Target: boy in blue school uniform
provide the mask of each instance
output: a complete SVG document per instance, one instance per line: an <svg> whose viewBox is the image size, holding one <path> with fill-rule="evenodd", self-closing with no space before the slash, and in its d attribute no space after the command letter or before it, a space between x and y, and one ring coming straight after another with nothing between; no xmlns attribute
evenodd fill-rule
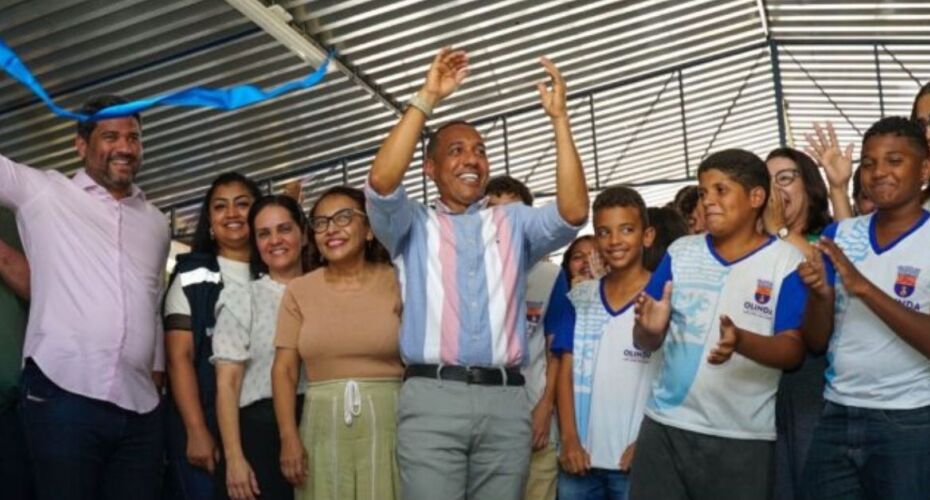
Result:
<svg viewBox="0 0 930 500"><path fill-rule="evenodd" d="M815 351L827 350L826 405L814 434L802 481L806 499L930 499L930 312L930 214L921 207L921 190L930 178L927 140L917 124L904 118L888 117L877 122L864 134L860 165L863 187L878 209L873 214L844 220L827 228L817 246L827 258L816 255L798 269L811 291L803 330L806 342Z"/></svg>
<svg viewBox="0 0 930 500"><path fill-rule="evenodd" d="M770 178L764 163L755 154L740 150L726 150L708 156L698 168L701 202L704 208L707 234L684 237L673 243L636 304L634 336L638 347L651 351L663 348L663 362L649 396L632 466L631 495L633 499L691 500L710 499L765 499L772 498L775 430L774 419L775 395L782 370L796 366L805 355L800 330L807 291L795 270L804 258L792 245L759 231L759 221L770 191Z"/></svg>
<svg viewBox="0 0 930 500"><path fill-rule="evenodd" d="M603 278L580 283L566 296L555 298L552 306L563 310L563 315L556 327L551 350L560 357L557 384L557 404L562 442L558 495L559 500L622 500L627 498L630 466L635 450L635 442L643 415L643 409L661 354L641 351L633 345L633 301L648 283L650 274L643 264L643 250L652 244L656 232L648 224L645 204L637 191L627 187L611 187L599 194L593 204L596 248L611 271Z"/></svg>

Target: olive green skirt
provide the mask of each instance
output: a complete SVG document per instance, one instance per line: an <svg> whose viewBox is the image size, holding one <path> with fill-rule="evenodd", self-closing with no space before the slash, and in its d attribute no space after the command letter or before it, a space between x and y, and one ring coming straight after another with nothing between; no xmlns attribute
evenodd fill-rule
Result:
<svg viewBox="0 0 930 500"><path fill-rule="evenodd" d="M402 383L399 379L359 379L355 380L339 380L311 383L306 394L300 426L301 439L309 455L309 475L304 485L295 490L296 500L390 500L399 499L400 480L395 458L397 396Z"/></svg>

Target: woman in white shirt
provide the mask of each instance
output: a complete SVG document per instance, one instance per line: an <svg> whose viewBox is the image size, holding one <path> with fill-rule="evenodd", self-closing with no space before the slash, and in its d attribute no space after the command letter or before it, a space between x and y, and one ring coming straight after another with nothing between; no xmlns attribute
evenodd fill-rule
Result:
<svg viewBox="0 0 930 500"><path fill-rule="evenodd" d="M272 400L271 369L275 353L274 341L278 310L286 284L304 273L305 218L297 202L289 196L267 196L256 202L250 211L248 219L252 249L251 268L253 280L245 286L226 286L217 301L217 322L213 337L213 361L216 367L217 387L217 416L225 457L225 474L218 474L217 481L224 481L230 499L270 498L283 499L293 498L293 489L281 473L279 465L280 445Z"/></svg>

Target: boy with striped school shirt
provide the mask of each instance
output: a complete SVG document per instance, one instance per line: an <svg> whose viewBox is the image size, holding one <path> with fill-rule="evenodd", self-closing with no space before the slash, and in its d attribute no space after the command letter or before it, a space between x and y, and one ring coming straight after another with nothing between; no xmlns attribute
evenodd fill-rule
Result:
<svg viewBox="0 0 930 500"><path fill-rule="evenodd" d="M643 416L643 408L658 366L661 351L651 353L639 350L633 344L633 301L649 281L650 274L643 265L643 250L652 244L656 232L648 224L645 204L636 190L618 185L607 189L598 195L593 204L595 237L598 250L610 270L606 277L577 284L567 296L555 298L552 306L565 311L556 327L552 350L561 357L557 384L559 416L562 440L561 455L562 469L558 484L558 499L563 500L621 500L627 498L629 483L629 469L635 450L635 442Z"/></svg>
<svg viewBox="0 0 930 500"><path fill-rule="evenodd" d="M631 499L767 499L773 495L775 395L782 370L796 366L805 354L799 330L807 291L795 270L804 257L791 244L760 233L758 222L767 201L771 180L765 164L754 154L741 150L727 150L712 154L700 164L698 175L708 234L683 237L672 244L637 303L634 335L638 346L648 350L663 349L663 362L648 400L632 469Z"/></svg>
<svg viewBox="0 0 930 500"><path fill-rule="evenodd" d="M827 228L817 246L827 258L816 255L798 269L811 289L803 335L813 351L828 350L825 395L827 403L813 437L802 481L806 498L827 499L853 498L924 499L930 495L930 314L930 264L926 253L930 245L930 213L921 207L921 188L930 178L927 141L917 124L903 118L889 117L876 122L864 135L861 162L862 184L878 210L865 216L844 220Z"/></svg>

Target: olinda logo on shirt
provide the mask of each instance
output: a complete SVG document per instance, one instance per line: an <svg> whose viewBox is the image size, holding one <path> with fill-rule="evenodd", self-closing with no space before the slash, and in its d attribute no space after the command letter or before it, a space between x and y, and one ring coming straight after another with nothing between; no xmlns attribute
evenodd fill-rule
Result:
<svg viewBox="0 0 930 500"><path fill-rule="evenodd" d="M526 301L526 319L529 327L533 328L539 324L542 318L542 307L543 303L536 301Z"/></svg>
<svg viewBox="0 0 930 500"><path fill-rule="evenodd" d="M643 363L649 363L651 356L652 352L643 351L633 348L628 348L623 350L624 360L629 361Z"/></svg>
<svg viewBox="0 0 930 500"><path fill-rule="evenodd" d="M764 305L768 303L771 298L772 288L772 282L764 280L757 280L757 285L756 290L754 296L755 301L759 304Z"/></svg>
<svg viewBox="0 0 930 500"><path fill-rule="evenodd" d="M898 266L897 277L894 286L894 291L897 296L902 298L906 298L912 295L915 290L918 277L920 273L920 269L909 266Z"/></svg>
<svg viewBox="0 0 930 500"><path fill-rule="evenodd" d="M770 301L773 287L771 281L758 279L753 301L744 301L744 312L759 317L766 319L770 319L773 314L773 310L768 305Z"/></svg>

